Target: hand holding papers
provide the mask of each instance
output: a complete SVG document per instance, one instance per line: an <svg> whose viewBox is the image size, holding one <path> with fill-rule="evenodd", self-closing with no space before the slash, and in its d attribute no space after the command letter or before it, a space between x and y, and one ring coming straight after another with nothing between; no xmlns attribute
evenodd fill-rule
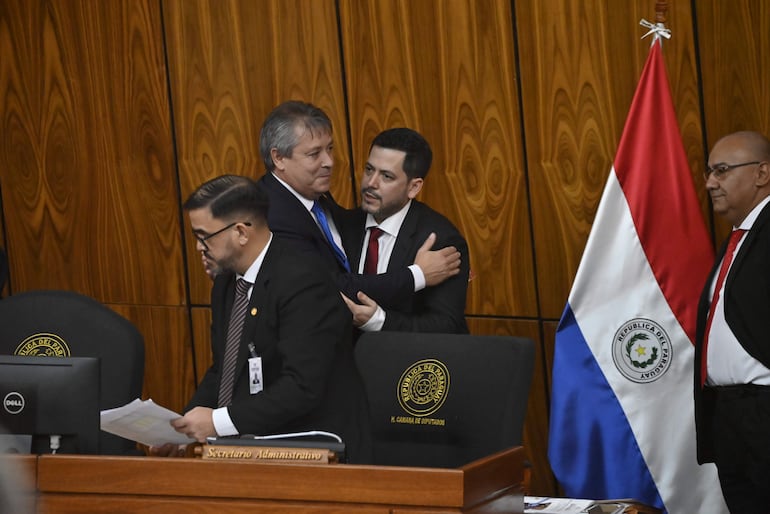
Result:
<svg viewBox="0 0 770 514"><path fill-rule="evenodd" d="M179 419L181 415L154 403L151 399L144 401L137 399L122 407L101 411L101 429L105 431L148 446L160 446L166 443L179 444L195 443L195 440L175 431L170 424L170 420Z"/></svg>

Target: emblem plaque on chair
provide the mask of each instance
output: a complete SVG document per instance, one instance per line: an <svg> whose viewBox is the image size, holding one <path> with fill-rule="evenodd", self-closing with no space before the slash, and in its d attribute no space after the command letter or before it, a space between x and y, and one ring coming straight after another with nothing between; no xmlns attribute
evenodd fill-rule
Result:
<svg viewBox="0 0 770 514"><path fill-rule="evenodd" d="M26 338L18 345L13 355L24 356L68 357L71 356L70 349L66 342L62 338L55 334L49 333L37 333Z"/></svg>
<svg viewBox="0 0 770 514"><path fill-rule="evenodd" d="M399 403L407 413L418 418L423 418L437 412L445 402L449 390L450 376L447 366L438 359L424 359L414 363L402 374L397 386Z"/></svg>

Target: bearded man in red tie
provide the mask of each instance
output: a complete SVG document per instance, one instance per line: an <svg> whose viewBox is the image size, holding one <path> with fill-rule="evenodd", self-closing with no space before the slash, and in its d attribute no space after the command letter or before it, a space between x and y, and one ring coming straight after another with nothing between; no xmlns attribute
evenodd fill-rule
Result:
<svg viewBox="0 0 770 514"><path fill-rule="evenodd" d="M420 246L430 234L435 234L437 248L454 247L460 252L460 272L441 283L422 289L403 302L379 302L362 292L357 292L356 297L344 297L353 315L353 323L363 331L376 331L380 330L445 333L468 333L464 314L469 274L469 259L467 242L447 218L415 198L421 190L432 162L432 150L423 136L410 128L394 128L381 133L373 140L361 180L361 209L349 211L342 222L343 239L350 262L352 271L364 274L382 274L407 266L413 262Z"/></svg>
<svg viewBox="0 0 770 514"><path fill-rule="evenodd" d="M392 267L386 275L363 275L351 272L338 224L344 210L336 204L329 191L334 165L332 124L325 112L312 104L293 100L282 103L273 109L264 121L260 134L260 152L266 170L258 183L268 194L270 201L268 224L275 237L285 241L299 252L321 260L335 279L338 289L349 296L353 296L360 290L381 301L394 302L406 301L423 287L439 283L458 273L460 254L452 247L441 246L434 250L434 239L426 236L414 258L397 269Z"/></svg>
<svg viewBox="0 0 770 514"><path fill-rule="evenodd" d="M756 132L737 132L721 138L714 146L709 156L705 177L714 212L728 220L734 229L720 252L702 293L698 311L695 364L695 410L699 463L714 462L717 467L722 491L730 511L736 513L765 511L770 503L770 490L767 486L770 475L770 205L770 140Z"/></svg>

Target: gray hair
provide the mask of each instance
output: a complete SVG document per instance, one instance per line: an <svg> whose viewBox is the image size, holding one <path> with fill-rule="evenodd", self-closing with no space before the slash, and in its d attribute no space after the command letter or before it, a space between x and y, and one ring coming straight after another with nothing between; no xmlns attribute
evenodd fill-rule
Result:
<svg viewBox="0 0 770 514"><path fill-rule="evenodd" d="M279 155L283 157L290 157L298 142L299 135L296 128L301 127L313 134L332 134L332 126L330 120L323 110L311 104L299 101L287 101L277 106L268 116L263 124L260 135L260 152L267 172L272 172L275 167L271 153L272 149L276 149Z"/></svg>

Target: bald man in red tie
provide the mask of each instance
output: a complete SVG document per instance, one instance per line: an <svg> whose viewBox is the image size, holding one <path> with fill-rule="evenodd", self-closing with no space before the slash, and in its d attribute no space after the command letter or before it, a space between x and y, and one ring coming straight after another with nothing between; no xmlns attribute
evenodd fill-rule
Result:
<svg viewBox="0 0 770 514"><path fill-rule="evenodd" d="M730 222L734 229L719 253L702 293L698 311L695 364L695 409L699 463L714 462L718 470L722 491L730 511L736 513L766 511L770 502L770 490L767 486L770 475L770 205L770 140L757 132L736 132L720 139L714 146L709 156L705 177L714 212Z"/></svg>

